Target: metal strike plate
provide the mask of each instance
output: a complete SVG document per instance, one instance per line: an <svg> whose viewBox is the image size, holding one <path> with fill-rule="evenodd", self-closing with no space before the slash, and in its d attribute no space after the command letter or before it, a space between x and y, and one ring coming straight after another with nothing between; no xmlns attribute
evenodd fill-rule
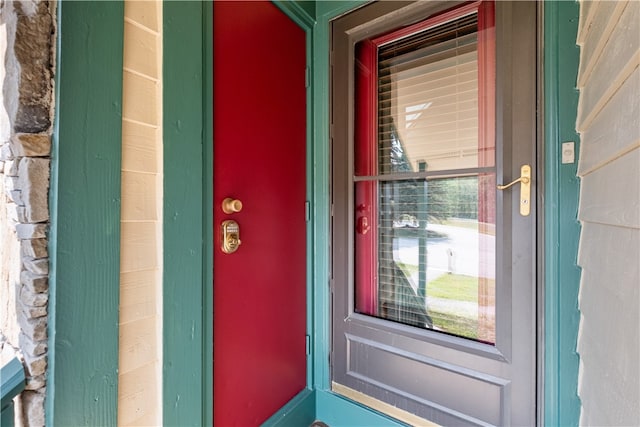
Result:
<svg viewBox="0 0 640 427"><path fill-rule="evenodd" d="M520 202L520 214L523 216L527 216L530 214L531 174L531 167L528 165L523 165L521 168L521 175Z"/></svg>
<svg viewBox="0 0 640 427"><path fill-rule="evenodd" d="M233 220L224 220L221 225L221 248L223 252L229 254L233 253L237 250L241 243L239 236L239 226L237 222Z"/></svg>

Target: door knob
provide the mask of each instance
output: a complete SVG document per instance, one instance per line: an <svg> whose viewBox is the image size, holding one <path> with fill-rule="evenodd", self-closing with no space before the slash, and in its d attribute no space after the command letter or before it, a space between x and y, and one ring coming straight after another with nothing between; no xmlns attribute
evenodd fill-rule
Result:
<svg viewBox="0 0 640 427"><path fill-rule="evenodd" d="M224 213L229 214L240 212L242 209L243 205L241 201L237 199L227 198L225 198L222 203L222 209Z"/></svg>
<svg viewBox="0 0 640 427"><path fill-rule="evenodd" d="M509 188L519 182L521 184L520 193L520 214L523 216L528 216L530 213L530 196L531 174L531 165L523 165L521 168L521 176L517 179L505 185L498 185L497 188L499 190L504 190Z"/></svg>

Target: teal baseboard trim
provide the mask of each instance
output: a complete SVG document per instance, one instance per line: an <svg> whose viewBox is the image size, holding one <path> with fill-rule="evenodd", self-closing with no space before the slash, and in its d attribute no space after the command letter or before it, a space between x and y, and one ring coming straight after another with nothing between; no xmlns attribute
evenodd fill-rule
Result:
<svg viewBox="0 0 640 427"><path fill-rule="evenodd" d="M310 426L316 419L316 404L315 391L309 389L305 389L296 396L276 413L261 425L263 427L295 427Z"/></svg>
<svg viewBox="0 0 640 427"><path fill-rule="evenodd" d="M323 422L332 427L405 427L407 425L381 413L330 391L316 390L316 416L318 420Z"/></svg>
<svg viewBox="0 0 640 427"><path fill-rule="evenodd" d="M577 219L580 185L577 175L577 164L560 164L561 142L570 141L576 142L576 153L579 153L579 136L575 129L579 93L576 86L580 54L576 41L579 17L579 6L577 2L563 1L549 1L544 3L544 169L545 176L544 195L544 264L544 297L545 301L544 330L544 411L543 424L547 426L577 426L579 422L581 403L577 394L579 363L577 351L577 340L580 318L578 299L581 271L577 264L578 246L581 228Z"/></svg>

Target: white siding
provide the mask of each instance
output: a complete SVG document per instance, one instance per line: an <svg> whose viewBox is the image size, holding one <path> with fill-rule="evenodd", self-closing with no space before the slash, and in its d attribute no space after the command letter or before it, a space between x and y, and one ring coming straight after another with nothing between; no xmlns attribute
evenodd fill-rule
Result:
<svg viewBox="0 0 640 427"><path fill-rule="evenodd" d="M581 3L581 12L578 42L582 47L578 84L580 91L577 128L581 135L581 147L578 172L582 180L579 213L582 229L578 262L582 268L580 298L581 322L577 348L581 358L578 392L582 402L581 426L640 426L640 68L640 1L603 1Z"/></svg>
<svg viewBox="0 0 640 427"><path fill-rule="evenodd" d="M118 426L151 426L162 425L161 393L162 387L161 363L162 359L162 128L162 96L161 73L162 66L161 1L132 1L126 0L125 5L123 96L122 202L121 222L121 283L120 312Z"/></svg>

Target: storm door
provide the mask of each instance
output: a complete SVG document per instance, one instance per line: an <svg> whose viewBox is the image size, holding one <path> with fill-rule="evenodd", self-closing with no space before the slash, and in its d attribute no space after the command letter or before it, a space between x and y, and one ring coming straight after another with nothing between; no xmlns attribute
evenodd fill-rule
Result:
<svg viewBox="0 0 640 427"><path fill-rule="evenodd" d="M536 149L537 9L534 3L481 1L456 5L450 2L374 3L333 21L332 37L333 221L333 320L332 377L334 390L352 396L364 395L441 425L533 425L536 420Z"/></svg>

